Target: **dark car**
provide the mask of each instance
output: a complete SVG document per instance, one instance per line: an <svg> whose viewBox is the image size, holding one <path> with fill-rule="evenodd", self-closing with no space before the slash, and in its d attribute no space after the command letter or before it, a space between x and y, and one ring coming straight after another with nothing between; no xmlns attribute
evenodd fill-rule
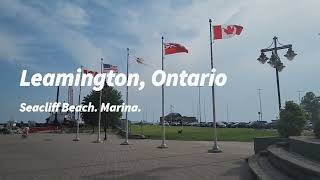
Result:
<svg viewBox="0 0 320 180"><path fill-rule="evenodd" d="M230 127L235 128L247 128L248 127L248 123L244 122L239 122L234 124Z"/></svg>
<svg viewBox="0 0 320 180"><path fill-rule="evenodd" d="M232 128L233 125L237 123L235 122L228 122L227 127L228 128Z"/></svg>
<svg viewBox="0 0 320 180"><path fill-rule="evenodd" d="M249 124L248 125L249 128L260 129L267 129L268 127L268 123L265 121L254 121Z"/></svg>
<svg viewBox="0 0 320 180"><path fill-rule="evenodd" d="M225 124L222 122L216 122L216 127L219 128L226 128L226 124Z"/></svg>

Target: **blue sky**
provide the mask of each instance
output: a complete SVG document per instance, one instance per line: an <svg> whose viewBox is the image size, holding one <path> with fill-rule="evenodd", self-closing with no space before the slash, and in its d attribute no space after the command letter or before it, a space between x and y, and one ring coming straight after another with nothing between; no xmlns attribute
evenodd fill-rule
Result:
<svg viewBox="0 0 320 180"><path fill-rule="evenodd" d="M262 88L262 101L264 120L274 119L277 114L277 104L275 70L268 66L259 64L256 60L259 55L259 49L267 47L271 44L273 35L279 36L279 41L283 44L291 43L298 56L290 62L282 58L286 67L280 74L280 83L283 103L287 100L298 100L298 90L320 92L317 76L320 65L319 59L320 27L319 21L320 13L315 7L320 7L320 2L315 0L304 2L296 0L262 0L257 2L253 0L231 1L206 0L200 1L184 0L174 1L166 0L144 1L140 0L134 1L101 1L97 0L87 1L31 1L1 0L0 5L0 68L1 82L0 95L1 101L0 122L5 122L12 117L16 120L28 120L43 121L48 113L19 113L18 109L21 102L37 104L55 100L56 87L19 87L20 78L22 69L28 69L30 73L41 72L73 72L81 65L91 69L98 69L99 60L102 56L106 62L119 66L120 70L125 72L126 48L130 47L132 55L144 57L149 64L156 68L160 68L161 58L161 35L168 42L176 42L184 44L189 50L189 54L183 54L173 55L166 58L165 64L167 72L179 72L183 70L200 73L210 71L208 19L212 17L214 24L235 24L242 25L244 29L241 36L226 40L215 42L213 51L216 69L220 72L225 72L228 76L228 81L225 86L217 89L217 121L226 121L226 106L229 105L229 119L233 121L250 121L257 120L258 104L257 88ZM141 92L134 88L130 88L130 104L138 104L145 107L143 112L147 112L149 121L153 120L152 116L154 112L156 121L161 113L161 89L151 85L150 79L154 69L130 63L130 72L138 72L147 83L146 88ZM191 87L167 87L166 92L166 109L168 113L170 104L175 105L175 110L185 115L196 115L198 89ZM207 121L211 120L210 88L204 87L202 91L202 108L206 102L206 107L202 112L202 118L206 112ZM129 119L140 120L143 115L139 113L129 113ZM67 88L61 88L61 101L67 101ZM84 93L88 92L91 88L85 88ZM77 95L77 88L75 88L75 98ZM125 88L116 88L122 91ZM284 55L285 51L278 54Z"/></svg>

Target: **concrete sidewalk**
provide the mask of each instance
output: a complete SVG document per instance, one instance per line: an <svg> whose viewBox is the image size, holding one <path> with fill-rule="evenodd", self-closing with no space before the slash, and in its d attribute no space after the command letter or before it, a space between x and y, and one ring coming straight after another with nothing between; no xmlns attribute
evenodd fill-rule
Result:
<svg viewBox="0 0 320 180"><path fill-rule="evenodd" d="M87 180L118 179L179 179L183 180L188 179L210 179L225 180L242 179L247 180L252 179L244 159L253 154L253 144L241 142L218 142L224 152L217 154L207 153L207 150L212 147L212 142L195 141L167 141L168 149L161 149L155 148L162 142L157 140L130 140L131 145L125 146L119 145L123 141L114 135L109 135L107 141L101 144L91 143L96 139L96 135L82 134L80 142L73 142L74 134L31 134L30 138L24 139L17 135L0 136L0 180L48 179L70 179L74 180L79 179Z"/></svg>

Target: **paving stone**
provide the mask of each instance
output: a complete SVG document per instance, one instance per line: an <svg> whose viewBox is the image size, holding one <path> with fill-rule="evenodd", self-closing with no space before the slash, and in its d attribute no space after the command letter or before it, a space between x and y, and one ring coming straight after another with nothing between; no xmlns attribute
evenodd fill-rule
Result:
<svg viewBox="0 0 320 180"><path fill-rule="evenodd" d="M96 139L97 135L87 134L81 134L79 143L71 140L76 136L73 134L32 134L26 139L22 139L19 135L0 136L0 178L1 180L56 179L88 180L117 179L202 179L234 180L239 179L249 180L251 176L247 165L245 159L253 154L253 144L242 142L218 142L224 152L215 154L206 152L212 147L212 142L196 141L167 141L168 149L158 149L157 147L162 142L158 140L130 140L130 145L124 146L120 144L123 140L114 135L109 135L107 141L102 143L91 143Z"/></svg>

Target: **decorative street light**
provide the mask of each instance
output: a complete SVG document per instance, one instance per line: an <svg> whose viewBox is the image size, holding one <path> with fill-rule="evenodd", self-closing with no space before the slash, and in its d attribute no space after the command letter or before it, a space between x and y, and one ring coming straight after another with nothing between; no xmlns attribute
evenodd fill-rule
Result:
<svg viewBox="0 0 320 180"><path fill-rule="evenodd" d="M278 94L279 112L281 108L280 88L279 81L279 77L278 72L281 72L284 68L285 67L281 61L278 55L277 51L283 49L288 49L287 53L284 55L287 59L291 61L297 54L292 50L292 46L291 44L285 45L281 45L283 44L279 43L278 39L276 36L273 38L273 42L268 48L262 49L261 50L261 54L257 60L261 63L264 64L267 62L270 66L276 69L277 86ZM270 59L265 55L265 52L269 52L271 51L272 53ZM273 45L275 46L273 48L269 48ZM281 46L277 46L278 43Z"/></svg>

